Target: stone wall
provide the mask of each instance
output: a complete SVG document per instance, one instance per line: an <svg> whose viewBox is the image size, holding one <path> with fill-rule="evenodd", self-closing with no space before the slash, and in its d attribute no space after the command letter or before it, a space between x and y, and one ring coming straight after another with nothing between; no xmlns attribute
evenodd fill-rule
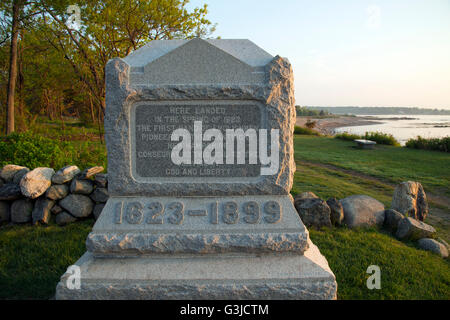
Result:
<svg viewBox="0 0 450 320"><path fill-rule="evenodd" d="M73 165L62 168L56 172L51 168L40 167L32 170L25 167L10 164L3 167L0 171L0 223L19 223L48 224L53 214L58 225L63 225L92 216L97 219L109 197L107 186L108 182L107 174L102 173L104 168L100 166L91 167L83 171Z"/></svg>

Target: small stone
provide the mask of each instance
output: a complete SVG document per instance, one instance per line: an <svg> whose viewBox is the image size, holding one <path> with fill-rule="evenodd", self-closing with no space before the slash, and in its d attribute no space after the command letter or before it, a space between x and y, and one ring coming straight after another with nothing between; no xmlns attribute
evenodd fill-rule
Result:
<svg viewBox="0 0 450 320"><path fill-rule="evenodd" d="M63 184L55 184L57 185L53 185L47 190L46 195L46 197L53 200L59 200L67 196L69 192L69 188L67 185Z"/></svg>
<svg viewBox="0 0 450 320"><path fill-rule="evenodd" d="M96 204L93 210L93 214L96 221L97 220L101 213L105 205L104 203L98 203L100 204Z"/></svg>
<svg viewBox="0 0 450 320"><path fill-rule="evenodd" d="M328 227L332 227L330 216L331 211L327 204L324 200L317 198L300 198L296 197L294 201L295 208L296 208L299 215L304 224L308 227L314 227L319 228L323 226Z"/></svg>
<svg viewBox="0 0 450 320"><path fill-rule="evenodd" d="M54 201L46 198L45 197L41 197L36 200L33 211L32 212L32 223L35 224L41 223L44 224L48 224L51 214L51 210L54 204Z"/></svg>
<svg viewBox="0 0 450 320"><path fill-rule="evenodd" d="M427 238L423 238L418 240L418 245L421 249L433 252L439 255L443 258L447 258L448 256L448 250L445 246L445 245L433 239Z"/></svg>
<svg viewBox="0 0 450 320"><path fill-rule="evenodd" d="M0 174L0 178L2 178L6 183L11 182L13 182L14 175L19 171L23 169L26 169L26 167L10 164L8 165L6 165L1 169Z"/></svg>
<svg viewBox="0 0 450 320"><path fill-rule="evenodd" d="M60 212L62 213L57 214L56 219L56 223L61 226L77 221L75 220L78 220L67 212L65 211Z"/></svg>
<svg viewBox="0 0 450 320"><path fill-rule="evenodd" d="M33 203L30 199L21 199L14 201L11 206L11 222L16 223L26 223L31 221L32 219Z"/></svg>
<svg viewBox="0 0 450 320"><path fill-rule="evenodd" d="M10 201L18 199L22 197L21 189L20 189L19 185L10 183L7 183L0 187L0 200L5 201Z"/></svg>
<svg viewBox="0 0 450 320"><path fill-rule="evenodd" d="M56 215L62 212L64 210L58 205L54 205L51 210L51 213L55 215Z"/></svg>
<svg viewBox="0 0 450 320"><path fill-rule="evenodd" d="M0 223L5 222L9 222L10 218L10 204L6 201L0 201Z"/></svg>
<svg viewBox="0 0 450 320"><path fill-rule="evenodd" d="M28 168L24 168L16 172L16 173L13 178L13 183L19 185L22 179L30 170Z"/></svg>
<svg viewBox="0 0 450 320"><path fill-rule="evenodd" d="M428 207L427 198L422 185L418 182L410 181L400 183L396 188L395 188L392 201L391 208L401 213L406 216L422 221L424 221L428 213Z"/></svg>
<svg viewBox="0 0 450 320"><path fill-rule="evenodd" d="M427 224L412 218L406 217L399 222L396 234L396 238L403 240L409 239L410 240L418 240L422 238L431 238L437 231L431 226Z"/></svg>
<svg viewBox="0 0 450 320"><path fill-rule="evenodd" d="M97 174L102 172L105 169L101 166L93 166L95 167L88 168L83 171L80 176L80 178L85 179L89 178Z"/></svg>
<svg viewBox="0 0 450 320"><path fill-rule="evenodd" d="M335 198L329 198L326 202L327 202L327 204L330 208L331 212L330 216L332 224L337 225L341 225L343 221L344 217L344 213L343 208L339 201Z"/></svg>
<svg viewBox="0 0 450 320"><path fill-rule="evenodd" d="M84 195L78 194L71 194L59 201L59 205L68 212L76 218L80 218L89 216L92 212L94 204L90 198Z"/></svg>
<svg viewBox="0 0 450 320"><path fill-rule="evenodd" d="M75 176L81 172L81 171L78 167L74 165L70 165L62 168L56 172L54 176L52 178L52 182L55 184L63 184L71 181Z"/></svg>
<svg viewBox="0 0 450 320"><path fill-rule="evenodd" d="M91 180L79 179L74 179L71 184L70 187L70 192L76 194L85 194L87 195L93 192L94 186L93 182Z"/></svg>
<svg viewBox="0 0 450 320"><path fill-rule="evenodd" d="M344 211L344 221L346 225L350 228L359 227L382 226L384 221L384 211L385 209L383 204L377 200L373 198L366 195L355 195L347 197L341 200L340 201Z"/></svg>
<svg viewBox="0 0 450 320"><path fill-rule="evenodd" d="M33 199L38 197L46 192L51 185L51 179L54 174L54 170L50 168L39 167L29 172L24 176L20 182L20 187L22 194L29 198Z"/></svg>
<svg viewBox="0 0 450 320"><path fill-rule="evenodd" d="M108 181L107 178L107 174L104 174L100 173L95 176L95 180L94 181L97 187L102 188L106 188L107 186Z"/></svg>
<svg viewBox="0 0 450 320"><path fill-rule="evenodd" d="M395 234L397 230L399 222L405 217L402 214L395 210L391 209L387 209L386 211L385 209L385 214L384 227L388 230Z"/></svg>
<svg viewBox="0 0 450 320"><path fill-rule="evenodd" d="M96 188L92 194L90 195L91 199L95 201L96 202L104 203L108 200L109 196L108 190L105 188Z"/></svg>

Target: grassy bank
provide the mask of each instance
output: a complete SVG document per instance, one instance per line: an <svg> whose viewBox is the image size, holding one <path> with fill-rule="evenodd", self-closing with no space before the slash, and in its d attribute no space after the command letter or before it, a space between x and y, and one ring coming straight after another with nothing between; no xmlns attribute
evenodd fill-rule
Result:
<svg viewBox="0 0 450 320"><path fill-rule="evenodd" d="M326 137L295 135L295 156L297 167L292 194L310 190L323 198L334 196L341 198L354 194L366 194L379 200L388 206L391 201L394 183L407 180L416 180L422 182L426 191L432 191L443 196L448 196L450 183L449 155L445 153L377 145L373 151L354 148L354 143ZM436 255L417 249L413 243L404 243L385 233L374 230L350 230L343 228L310 230L311 238L325 256L337 278L339 299L450 299L450 264ZM0 298L45 299L52 297L57 283L67 267L78 259L85 250L85 239L93 224L92 219L59 228L53 222L47 227L15 226L0 226ZM438 208L432 204L430 217L426 221L436 227L442 238L449 239L449 226L435 218L436 209L440 211L444 220L450 215L447 208ZM370 290L366 288L367 270L368 265L378 265L381 269L382 290ZM84 143L80 140L73 143ZM102 145L96 141L97 147Z"/></svg>

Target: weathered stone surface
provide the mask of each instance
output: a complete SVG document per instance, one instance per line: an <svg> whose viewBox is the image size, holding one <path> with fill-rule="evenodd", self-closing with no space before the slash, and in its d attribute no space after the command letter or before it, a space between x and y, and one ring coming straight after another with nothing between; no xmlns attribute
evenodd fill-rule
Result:
<svg viewBox="0 0 450 320"><path fill-rule="evenodd" d="M0 201L0 223L4 222L8 222L10 219L10 204L6 201Z"/></svg>
<svg viewBox="0 0 450 320"><path fill-rule="evenodd" d="M81 174L80 177L82 179L86 179L91 177L99 173L103 172L104 168L101 166L96 166L85 169Z"/></svg>
<svg viewBox="0 0 450 320"><path fill-rule="evenodd" d="M92 200L93 200L96 202L104 203L108 200L109 196L108 190L105 188L96 188L90 196Z"/></svg>
<svg viewBox="0 0 450 320"><path fill-rule="evenodd" d="M90 198L84 195L78 194L71 194L59 201L59 205L64 209L72 215L77 218L81 218L89 216L92 212L94 204Z"/></svg>
<svg viewBox="0 0 450 320"><path fill-rule="evenodd" d="M18 185L11 183L7 183L0 187L0 201L9 201L18 199L22 197L21 189Z"/></svg>
<svg viewBox="0 0 450 320"><path fill-rule="evenodd" d="M29 198L33 199L38 197L46 192L51 185L51 179L54 174L54 170L50 168L38 167L31 171L26 174L22 179L20 183L20 188L23 195Z"/></svg>
<svg viewBox="0 0 450 320"><path fill-rule="evenodd" d="M94 184L91 180L79 179L74 179L71 184L70 187L70 191L71 193L88 195L92 192L94 188Z"/></svg>
<svg viewBox="0 0 450 320"><path fill-rule="evenodd" d="M102 188L106 188L108 183L107 174L104 174L100 173L95 175L95 179L94 181L97 187Z"/></svg>
<svg viewBox="0 0 450 320"><path fill-rule="evenodd" d="M422 238L432 238L436 231L433 227L427 224L412 218L406 217L399 222L396 237L402 240L418 240Z"/></svg>
<svg viewBox="0 0 450 320"><path fill-rule="evenodd" d="M104 203L99 203L97 204L96 204L93 210L93 214L96 221L97 220L101 213L105 205Z"/></svg>
<svg viewBox="0 0 450 320"><path fill-rule="evenodd" d="M51 214L51 210L54 205L54 201L46 198L44 197L40 197L35 201L34 208L32 212L32 223L35 224L41 223L42 224L48 224Z"/></svg>
<svg viewBox="0 0 450 320"><path fill-rule="evenodd" d="M316 198L320 198L312 192L307 191L309 192L304 192L297 195L296 195L295 199L299 199Z"/></svg>
<svg viewBox="0 0 450 320"><path fill-rule="evenodd" d="M26 223L31 221L32 219L33 203L30 199L21 199L14 201L11 206L11 222L16 223Z"/></svg>
<svg viewBox="0 0 450 320"><path fill-rule="evenodd" d="M405 217L402 214L395 210L391 209L386 209L385 212L384 228L385 228L395 234L397 230L399 222Z"/></svg>
<svg viewBox="0 0 450 320"><path fill-rule="evenodd" d="M22 179L30 170L28 168L24 168L16 172L13 178L12 182L15 184L19 185Z"/></svg>
<svg viewBox="0 0 450 320"><path fill-rule="evenodd" d="M13 182L14 175L19 171L26 168L26 167L10 164L6 165L0 170L0 178L4 180L6 183L11 182Z"/></svg>
<svg viewBox="0 0 450 320"><path fill-rule="evenodd" d="M62 168L56 172L52 178L52 182L55 184L63 184L69 182L77 175L81 172L79 168L78 167L74 165L70 165Z"/></svg>
<svg viewBox="0 0 450 320"><path fill-rule="evenodd" d="M80 290L69 290L66 285L69 273L63 274L56 290L56 299L211 299L265 299L269 297L273 299L336 299L337 286L334 275L330 269L326 260L315 245L309 241L309 249L302 255L250 255L242 254L235 256L202 255L201 257L183 256L174 256L175 261L166 257L143 257L139 259L127 259L125 264L122 259L95 259L89 252L82 256L75 264L80 267L83 278ZM127 277L122 276L126 271Z"/></svg>
<svg viewBox="0 0 450 320"><path fill-rule="evenodd" d="M448 256L448 250L445 245L433 239L427 238L423 238L418 240L418 245L421 249L425 250L430 251L439 255L443 258L447 258Z"/></svg>
<svg viewBox="0 0 450 320"><path fill-rule="evenodd" d="M65 211L63 211L56 215L56 223L61 226L77 221L78 220L67 212Z"/></svg>
<svg viewBox="0 0 450 320"><path fill-rule="evenodd" d="M333 225L341 225L343 221L344 217L344 213L343 208L340 202L335 198L330 198L326 201L328 206L329 206L331 211L330 215L331 221Z"/></svg>
<svg viewBox="0 0 450 320"><path fill-rule="evenodd" d="M401 183L395 188L392 201L391 208L401 213L406 216L422 221L424 221L428 213L428 206L427 199L426 195L422 186L419 182L408 181Z"/></svg>
<svg viewBox="0 0 450 320"><path fill-rule="evenodd" d="M46 192L46 197L53 200L59 200L67 196L69 192L69 188L67 185L63 184L54 184L56 185L52 185Z"/></svg>
<svg viewBox="0 0 450 320"><path fill-rule="evenodd" d="M377 200L371 197L364 195L354 195L343 199L340 202L343 208L344 212L344 221L347 226L351 228L357 227L378 226L382 226L384 221L384 211L385 209L383 204Z"/></svg>
<svg viewBox="0 0 450 320"><path fill-rule="evenodd" d="M440 242L442 244L448 249L446 250L450 250L450 245L443 239L439 237L436 239L436 240Z"/></svg>
<svg viewBox="0 0 450 320"><path fill-rule="evenodd" d="M323 226L328 227L332 226L330 217L331 211L329 207L325 201L321 199L317 198L295 198L295 207L303 223L308 227L314 227L319 228Z"/></svg>
<svg viewBox="0 0 450 320"><path fill-rule="evenodd" d="M63 210L63 208L62 208L58 205L55 204L52 208L51 211L52 214L56 215L62 212Z"/></svg>

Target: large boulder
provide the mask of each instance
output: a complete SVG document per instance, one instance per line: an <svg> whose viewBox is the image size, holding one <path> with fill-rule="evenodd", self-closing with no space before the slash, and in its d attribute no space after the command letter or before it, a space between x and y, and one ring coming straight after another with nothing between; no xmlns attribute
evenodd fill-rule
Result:
<svg viewBox="0 0 450 320"><path fill-rule="evenodd" d="M39 167L29 172L24 176L20 182L20 187L23 195L29 198L33 199L38 197L45 193L51 185L51 179L54 174L54 170L50 168Z"/></svg>
<svg viewBox="0 0 450 320"><path fill-rule="evenodd" d="M10 164L6 165L0 170L0 178L4 180L6 183L11 182L13 182L14 175L18 172L23 169L27 169L26 167Z"/></svg>
<svg viewBox="0 0 450 320"><path fill-rule="evenodd" d="M344 221L347 226L351 228L357 227L378 226L382 226L384 221L384 206L382 203L375 199L366 195L353 195L340 200L344 213Z"/></svg>
<svg viewBox="0 0 450 320"><path fill-rule="evenodd" d="M399 222L396 234L396 238L403 240L418 240L424 238L432 238L437 231L431 226L427 224L412 218L406 217Z"/></svg>
<svg viewBox="0 0 450 320"><path fill-rule="evenodd" d="M343 208L340 202L335 198L329 198L326 202L327 202L327 204L330 208L331 212L330 216L332 224L337 225L341 225L343 221L344 217L344 213Z"/></svg>
<svg viewBox="0 0 450 320"><path fill-rule="evenodd" d="M18 185L11 183L7 183L0 187L0 201L10 201L18 199L22 197L21 189Z"/></svg>
<svg viewBox="0 0 450 320"><path fill-rule="evenodd" d="M34 208L32 212L32 223L35 224L41 223L42 224L48 224L49 221L51 216L51 210L54 204L54 201L46 198L45 197L41 197L36 200Z"/></svg>
<svg viewBox="0 0 450 320"><path fill-rule="evenodd" d="M78 167L74 165L70 165L62 168L56 172L54 176L52 178L52 182L55 184L63 184L67 182L69 182L77 175L81 172L79 168Z"/></svg>
<svg viewBox="0 0 450 320"><path fill-rule="evenodd" d="M439 255L443 258L447 258L448 256L448 250L445 245L433 239L429 238L423 238L418 240L418 245L421 249L433 252Z"/></svg>
<svg viewBox="0 0 450 320"><path fill-rule="evenodd" d="M297 211L300 217L304 224L308 227L314 227L319 228L323 226L328 227L332 227L330 216L331 211L327 204L324 200L317 198L302 198L296 197L294 200L294 204Z"/></svg>
<svg viewBox="0 0 450 320"><path fill-rule="evenodd" d="M70 191L71 193L80 194L85 194L87 195L93 192L94 186L93 182L91 180L79 179L74 179L71 184L70 187Z"/></svg>
<svg viewBox="0 0 450 320"><path fill-rule="evenodd" d="M88 197L84 195L78 194L71 194L59 201L59 206L60 206L67 211L73 216L77 218L81 218L89 216L92 212L94 204L92 200Z"/></svg>
<svg viewBox="0 0 450 320"><path fill-rule="evenodd" d="M399 222L405 217L402 214L397 211L392 209L387 209L389 210L385 210L384 228L390 231L395 234L397 230Z"/></svg>
<svg viewBox="0 0 450 320"><path fill-rule="evenodd" d="M9 222L10 218L10 204L6 201L0 201L0 223L5 222Z"/></svg>
<svg viewBox="0 0 450 320"><path fill-rule="evenodd" d="M28 168L24 168L16 172L13 178L12 182L15 184L19 185L22 179L30 170Z"/></svg>
<svg viewBox="0 0 450 320"><path fill-rule="evenodd" d="M428 205L426 195L422 186L419 182L407 181L408 182L403 182L396 186L394 192L392 201L391 208L401 213L406 216L422 221L424 221L428 213Z"/></svg>
<svg viewBox="0 0 450 320"><path fill-rule="evenodd" d="M11 222L16 223L26 223L31 221L32 217L33 206L33 202L29 199L20 199L15 201L14 201L11 206Z"/></svg>
<svg viewBox="0 0 450 320"><path fill-rule="evenodd" d="M53 200L59 200L67 196L69 192L69 188L67 185L63 184L57 184L53 185L48 189L46 193L46 197Z"/></svg>
<svg viewBox="0 0 450 320"><path fill-rule="evenodd" d="M77 221L75 220L78 220L67 212L65 211L60 212L62 213L57 214L56 219L56 223L61 226Z"/></svg>
<svg viewBox="0 0 450 320"><path fill-rule="evenodd" d="M90 195L91 199L98 203L104 203L108 200L109 196L108 190L105 188L96 188L92 194Z"/></svg>
<svg viewBox="0 0 450 320"><path fill-rule="evenodd" d="M297 195L296 195L294 200L295 202L295 199L299 199L316 198L320 198L312 192L307 191L309 192L304 192Z"/></svg>

